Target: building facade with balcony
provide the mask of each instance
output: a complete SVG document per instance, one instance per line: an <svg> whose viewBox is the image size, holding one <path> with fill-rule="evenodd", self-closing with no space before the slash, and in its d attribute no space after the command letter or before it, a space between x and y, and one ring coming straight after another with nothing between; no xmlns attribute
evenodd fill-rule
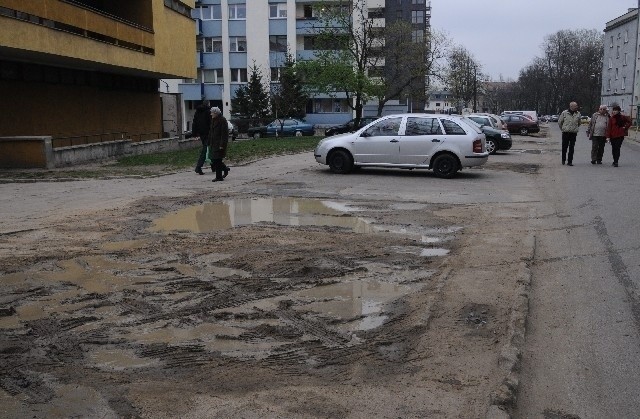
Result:
<svg viewBox="0 0 640 419"><path fill-rule="evenodd" d="M117 133L121 138L152 137L162 134L161 98L157 89L161 78L195 78L194 24L191 16L194 0L109 1L105 0L0 0L0 109L0 136L50 136L54 138L91 137Z"/></svg>
<svg viewBox="0 0 640 419"><path fill-rule="evenodd" d="M633 8L623 15L606 23L604 34L604 45L602 79L601 103L610 106L615 103L619 104L625 114L636 116L636 106L639 102L640 90L637 85L640 78L638 74L640 68L637 64L638 58L638 35L639 29L638 8Z"/></svg>
<svg viewBox="0 0 640 419"><path fill-rule="evenodd" d="M199 0L191 13L196 22L196 46L197 76L180 84L179 89L184 101L185 129L189 129L196 106L203 100L209 100L213 106L219 106L227 118L232 117L231 100L239 87L247 82L249 70L254 64L262 71L265 83L278 83L279 69L284 66L288 51L298 60L313 59L315 52L313 28L317 21L321 1L314 0ZM338 93L333 97L326 95L315 95L307 105L307 122L320 125L331 125L346 122L354 116L345 96ZM402 17L396 11L398 0L366 0L366 8L382 27L386 18L386 8L393 4L394 18ZM403 0L404 9L409 10L403 18L410 19L421 19L420 29L424 30L431 13L423 13L413 16L410 10L430 8L430 2L423 0Z"/></svg>

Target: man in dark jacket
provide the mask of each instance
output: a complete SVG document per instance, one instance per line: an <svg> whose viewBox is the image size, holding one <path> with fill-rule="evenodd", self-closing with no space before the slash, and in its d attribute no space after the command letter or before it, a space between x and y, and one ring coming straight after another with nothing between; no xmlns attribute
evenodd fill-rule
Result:
<svg viewBox="0 0 640 419"><path fill-rule="evenodd" d="M200 153L195 170L196 174L203 175L202 167L206 159L207 143L211 124L210 107L209 101L203 101L202 104L197 107L194 116L192 127L192 137L199 137L201 141L202 145Z"/></svg>
<svg viewBox="0 0 640 419"><path fill-rule="evenodd" d="M212 121L208 139L208 144L210 148L210 152L212 164L212 170L215 170L216 177L212 182L223 181L228 174L229 168L223 163L223 159L226 155L226 150L228 143L228 124L226 119L219 108L213 107L211 110Z"/></svg>

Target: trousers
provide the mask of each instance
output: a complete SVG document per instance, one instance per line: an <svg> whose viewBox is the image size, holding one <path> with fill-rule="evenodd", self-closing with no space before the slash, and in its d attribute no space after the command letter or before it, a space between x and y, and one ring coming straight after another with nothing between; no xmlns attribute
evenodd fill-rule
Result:
<svg viewBox="0 0 640 419"><path fill-rule="evenodd" d="M562 162L568 161L568 163L572 163L574 153L574 149L577 135L577 133L573 132L562 132Z"/></svg>
<svg viewBox="0 0 640 419"><path fill-rule="evenodd" d="M606 142L606 137L602 136L592 136L591 141L592 139L591 160L594 161L602 161L603 156Z"/></svg>
<svg viewBox="0 0 640 419"><path fill-rule="evenodd" d="M620 151L622 143L623 143L624 137L620 137L618 138L612 138L610 139L612 147L612 154L614 163L618 163L618 162L620 155Z"/></svg>

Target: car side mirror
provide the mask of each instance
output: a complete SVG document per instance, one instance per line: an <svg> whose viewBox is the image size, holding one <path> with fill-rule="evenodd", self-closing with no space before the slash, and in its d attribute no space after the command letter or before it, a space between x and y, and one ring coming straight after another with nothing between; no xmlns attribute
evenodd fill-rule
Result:
<svg viewBox="0 0 640 419"><path fill-rule="evenodd" d="M366 130L364 131L360 134L360 136L365 138L370 137L370 135Z"/></svg>

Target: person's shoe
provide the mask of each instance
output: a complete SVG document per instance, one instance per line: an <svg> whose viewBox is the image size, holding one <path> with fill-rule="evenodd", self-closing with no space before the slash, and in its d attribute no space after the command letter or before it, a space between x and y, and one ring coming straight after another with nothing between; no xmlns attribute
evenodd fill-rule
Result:
<svg viewBox="0 0 640 419"><path fill-rule="evenodd" d="M574 165L570 162L566 165L571 166L572 166Z"/></svg>
<svg viewBox="0 0 640 419"><path fill-rule="evenodd" d="M602 162L603 161L599 160L595 162L598 164L602 164Z"/></svg>
<svg viewBox="0 0 640 419"><path fill-rule="evenodd" d="M230 168L228 167L224 167L226 168L222 171L224 172L222 177L223 179L227 177L230 170Z"/></svg>
<svg viewBox="0 0 640 419"><path fill-rule="evenodd" d="M213 182L224 181L224 179L222 178L215 178L211 181Z"/></svg>
<svg viewBox="0 0 640 419"><path fill-rule="evenodd" d="M563 165L565 165L565 161L563 159L562 164Z"/></svg>
<svg viewBox="0 0 640 419"><path fill-rule="evenodd" d="M618 163L617 162L613 162L612 166L617 167L618 167Z"/></svg>
<svg viewBox="0 0 640 419"><path fill-rule="evenodd" d="M595 160L591 160L591 164L596 164L596 161Z"/></svg>
<svg viewBox="0 0 640 419"><path fill-rule="evenodd" d="M196 168L195 171L198 175L204 175L204 173L201 168Z"/></svg>

